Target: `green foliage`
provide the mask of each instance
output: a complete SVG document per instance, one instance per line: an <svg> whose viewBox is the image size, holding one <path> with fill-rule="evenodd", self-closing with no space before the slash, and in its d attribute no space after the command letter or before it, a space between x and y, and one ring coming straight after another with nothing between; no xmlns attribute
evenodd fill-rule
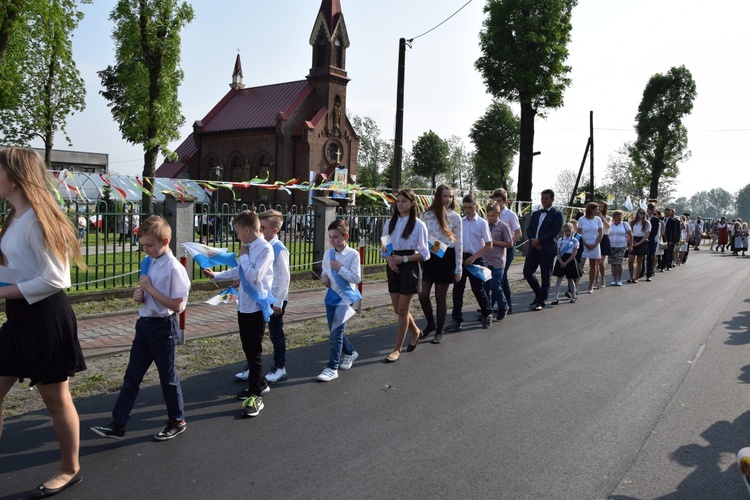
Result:
<svg viewBox="0 0 750 500"><path fill-rule="evenodd" d="M637 139L633 146L631 154L634 164L633 174L639 187L648 187L650 199L659 197L659 183L662 178L676 178L679 172L679 163L688 159L690 155L687 145L687 130L682 122L683 118L691 113L696 95L696 85L689 70L683 66L671 68L666 74L656 74L651 77L644 91L636 119L636 127Z"/></svg>
<svg viewBox="0 0 750 500"><path fill-rule="evenodd" d="M691 196L688 204L686 208L694 216L701 216L705 218L719 218L724 216L730 219L735 218L735 199L731 193L721 188L715 188L707 191L700 191ZM683 212L676 211L679 214Z"/></svg>
<svg viewBox="0 0 750 500"><path fill-rule="evenodd" d="M447 143L431 130L418 137L412 148L413 172L418 175L429 178L433 189L437 187L437 176L448 172L449 168L448 156L450 151Z"/></svg>
<svg viewBox="0 0 750 500"><path fill-rule="evenodd" d="M7 51L11 40L13 36L14 28L18 20L19 15L21 15L26 7L27 0L3 0L0 4L0 63L1 65Z"/></svg>
<svg viewBox="0 0 750 500"><path fill-rule="evenodd" d="M572 68L564 64L568 56L567 44L570 40L572 10L578 0L487 0L484 10L486 15L480 35L480 48L483 53L474 65L481 72L488 91L496 98L521 103L520 149L518 189L518 200L531 200L533 155L534 119L537 112L562 107L564 90L572 83L567 76Z"/></svg>
<svg viewBox="0 0 750 500"><path fill-rule="evenodd" d="M160 150L167 156L166 144L179 138L178 128L184 123L178 98L178 88L184 76L180 66L180 30L194 18L193 8L186 2L178 4L178 0L119 0L109 18L115 23L112 37L115 42L116 64L98 72L104 89L101 93L108 101L113 117L117 121L124 139L133 144L142 144L145 154L143 176L149 178L154 175L157 154ZM150 197L144 194L143 206L150 206Z"/></svg>
<svg viewBox="0 0 750 500"><path fill-rule="evenodd" d="M448 159L449 169L447 177L445 180L449 185L461 191L465 190L472 191L475 183L475 164L473 154L466 151L466 149L461 138L455 135L450 137L447 141L449 149Z"/></svg>
<svg viewBox="0 0 750 500"><path fill-rule="evenodd" d="M393 162L393 146L391 141L384 140L380 137L381 131L372 118L368 117L361 118L355 115L351 121L360 136L360 146L357 158L357 183L365 187L376 188L390 184L391 178L384 178L383 172Z"/></svg>
<svg viewBox="0 0 750 500"><path fill-rule="evenodd" d="M518 151L520 132L520 120L512 111L509 105L503 102L494 101L489 107L484 115L473 124L469 135L475 147L474 160L474 170L478 190L492 190L500 187L507 188L507 177L512 168L512 162L515 155Z"/></svg>
<svg viewBox="0 0 750 500"><path fill-rule="evenodd" d="M735 199L736 208L737 216L744 221L750 221L750 183L737 192Z"/></svg>
<svg viewBox="0 0 750 500"><path fill-rule="evenodd" d="M638 184L633 174L635 167L632 157L632 143L625 143L608 161L605 182L600 188L602 192L615 198L615 208L623 208L623 204L627 196L639 200L648 197L645 187ZM663 205L669 200L673 189L674 179L664 178L659 180L658 190L660 194L659 199Z"/></svg>
<svg viewBox="0 0 750 500"><path fill-rule="evenodd" d="M45 144L48 167L55 132L61 129L66 135L66 140L71 143L65 128L67 115L85 108L85 86L72 56L72 35L84 15L77 10L76 0L30 0L26 9L18 18L5 60L0 68L0 104L5 108L0 130L6 143L27 144L34 138L40 138Z"/></svg>

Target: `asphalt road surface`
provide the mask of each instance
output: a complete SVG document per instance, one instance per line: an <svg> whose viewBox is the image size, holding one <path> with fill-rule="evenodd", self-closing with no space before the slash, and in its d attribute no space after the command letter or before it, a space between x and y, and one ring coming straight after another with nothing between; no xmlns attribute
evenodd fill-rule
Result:
<svg viewBox="0 0 750 500"><path fill-rule="evenodd" d="M313 381L327 360L327 343L288 352L289 381L275 385L264 399L266 407L257 418L243 419L234 395L242 386L232 380L239 364L183 379L188 430L172 441L154 442L166 416L158 385L143 388L124 440L97 439L88 428L108 423L116 394L77 400L82 426L81 461L85 480L59 497L68 499L341 498L663 499L732 499L749 497L735 464L735 452L750 443L750 260L702 251L690 253L688 264L647 282L605 289L539 312L525 311L530 294L515 295L515 313L486 331L468 321L463 332L445 335L443 345L423 343L392 365L381 362L394 341L393 327L367 331L350 339L360 355L353 367L328 384ZM17 498L53 473L59 456L50 421L45 411L7 420L0 448L0 497ZM467 307L464 316L474 319L475 313Z"/></svg>

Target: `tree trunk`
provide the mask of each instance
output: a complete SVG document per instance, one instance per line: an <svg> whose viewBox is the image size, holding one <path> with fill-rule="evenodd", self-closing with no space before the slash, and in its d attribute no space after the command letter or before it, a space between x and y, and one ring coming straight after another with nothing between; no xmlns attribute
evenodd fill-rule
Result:
<svg viewBox="0 0 750 500"><path fill-rule="evenodd" d="M154 176L156 163L159 150L158 145L157 147L153 147L145 151L144 156L143 182L143 186L148 193L152 193L154 189ZM142 211L147 213L149 211L152 200L152 196L144 192L142 196Z"/></svg>
<svg viewBox="0 0 750 500"><path fill-rule="evenodd" d="M532 201L532 195L533 150L534 136L534 121L537 111L529 103L521 102L521 121L519 161L518 184L518 188L516 200L521 201Z"/></svg>

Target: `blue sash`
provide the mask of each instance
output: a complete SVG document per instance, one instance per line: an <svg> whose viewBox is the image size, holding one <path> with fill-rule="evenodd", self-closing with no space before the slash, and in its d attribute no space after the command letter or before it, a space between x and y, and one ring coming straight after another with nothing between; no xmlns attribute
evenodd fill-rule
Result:
<svg viewBox="0 0 750 500"><path fill-rule="evenodd" d="M275 262L282 250L286 249L285 245L279 240L272 245L272 246L274 254L274 260Z"/></svg>
<svg viewBox="0 0 750 500"><path fill-rule="evenodd" d="M561 245L560 251L561 255L572 253L572 252L574 245L572 239L572 238L566 240L564 239Z"/></svg>
<svg viewBox="0 0 750 500"><path fill-rule="evenodd" d="M260 306L265 321L268 322L274 311L272 307L276 300L270 291L269 292L267 298L262 298L259 293L248 281L238 260L238 265L239 275L242 287L242 289Z"/></svg>
<svg viewBox="0 0 750 500"><path fill-rule="evenodd" d="M338 270L331 269L333 278L339 288L342 290L343 298L331 288L329 286L324 302L327 305L336 306L343 302L345 298L350 304L360 301L363 298L358 289L352 289L349 282L339 275ZM335 261L335 250L333 247L330 251L330 260Z"/></svg>
<svg viewBox="0 0 750 500"><path fill-rule="evenodd" d="M140 272L139 276L147 276L151 266L153 259L149 258L151 257L145 256L147 257L144 257L140 264Z"/></svg>

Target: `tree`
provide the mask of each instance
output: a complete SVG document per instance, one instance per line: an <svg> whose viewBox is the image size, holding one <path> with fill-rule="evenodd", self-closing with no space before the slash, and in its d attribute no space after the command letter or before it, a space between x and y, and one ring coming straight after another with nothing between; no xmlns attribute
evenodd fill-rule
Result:
<svg viewBox="0 0 750 500"><path fill-rule="evenodd" d="M708 191L700 191L691 196L688 206L692 211L691 213L697 216L699 215L705 218L718 218L725 216L729 219L734 218L735 208L735 200L731 193L721 188L715 188Z"/></svg>
<svg viewBox="0 0 750 500"><path fill-rule="evenodd" d="M473 155L466 151L465 145L460 137L453 135L447 141L449 150L448 159L448 168L447 177L443 180L452 187L457 188L461 191L465 189L472 190L474 185L475 176Z"/></svg>
<svg viewBox="0 0 750 500"><path fill-rule="evenodd" d="M450 152L448 143L431 130L418 137L412 148L413 170L416 175L422 176L431 180L432 188L436 188L438 175L447 173L449 169L449 165L448 156Z"/></svg>
<svg viewBox="0 0 750 500"><path fill-rule="evenodd" d="M0 128L6 142L17 144L27 144L34 138L40 138L45 146L45 160L47 167L51 168L51 155L55 133L59 130L64 133L68 144L72 145L65 129L67 116L85 108L85 85L73 60L72 49L72 34L83 17L75 0L55 0L47 2L31 2L21 18L24 26L17 26L6 61L7 65L17 67L19 79L12 89L15 99L7 102Z"/></svg>
<svg viewBox="0 0 750 500"><path fill-rule="evenodd" d="M635 167L633 173L639 186L649 187L649 198L659 197L659 183L662 178L676 178L679 172L679 163L688 159L690 155L687 145L687 130L681 120L691 112L696 94L696 85L689 70L683 66L671 68L666 74L656 74L651 77L644 90L642 100L639 106L635 126L637 137L632 150L632 156Z"/></svg>
<svg viewBox="0 0 750 500"><path fill-rule="evenodd" d="M623 208L627 196L631 196L631 200L640 200L647 197L644 186L639 186L633 174L635 167L631 154L632 148L632 143L625 143L608 161L605 182L599 189L606 195L611 195L615 200L614 206ZM662 193L660 198L663 204L669 200L673 189L674 179L662 178L659 183L659 193Z"/></svg>
<svg viewBox="0 0 750 500"><path fill-rule="evenodd" d="M23 12L26 7L27 0L4 0L0 5L0 65L2 63L10 44L13 35L14 29L19 17Z"/></svg>
<svg viewBox="0 0 750 500"><path fill-rule="evenodd" d="M576 189L576 181L578 177L578 173L570 169L563 169L558 175L554 188L556 199L568 205L573 196L578 195L582 192L584 192L585 186L590 184L587 176L583 174Z"/></svg>
<svg viewBox="0 0 750 500"><path fill-rule="evenodd" d="M101 93L109 102L109 106L125 140L133 144L142 144L144 151L144 165L143 169L144 185L150 192L153 188L153 179L158 152L169 155L165 145L179 138L178 128L184 123L178 98L178 88L184 74L179 66L180 56L180 30L194 18L194 11L187 2L180 3L176 0L119 0L109 17L115 24L112 36L115 42L116 64L98 72L104 89ZM149 207L151 200L151 195L143 193L143 207Z"/></svg>
<svg viewBox="0 0 750 500"><path fill-rule="evenodd" d="M360 136L360 146L357 158L357 181L360 185L372 188L377 188L384 184L381 171L392 162L393 149L390 143L380 137L381 131L372 118L368 117L361 118L355 115L351 121ZM389 178L387 184L391 184Z"/></svg>
<svg viewBox="0 0 750 500"><path fill-rule="evenodd" d="M744 221L750 221L750 183L738 191L735 197L735 201L737 216L741 218Z"/></svg>
<svg viewBox="0 0 750 500"><path fill-rule="evenodd" d="M469 134L475 147L474 160L476 181L478 189L489 190L502 187L507 189L507 179L512 167L512 161L519 149L520 120L512 111L509 105L503 102L493 101L483 116L474 123Z"/></svg>
<svg viewBox="0 0 750 500"><path fill-rule="evenodd" d="M572 82L567 76L572 68L564 64L568 55L567 44L570 40L572 10L578 0L487 0L484 10L486 16L480 35L480 47L483 54L474 65L482 73L485 84L495 98L520 103L520 149L517 199L524 201L531 201L534 139L534 121L536 114L547 109L555 109L563 106L563 92Z"/></svg>

